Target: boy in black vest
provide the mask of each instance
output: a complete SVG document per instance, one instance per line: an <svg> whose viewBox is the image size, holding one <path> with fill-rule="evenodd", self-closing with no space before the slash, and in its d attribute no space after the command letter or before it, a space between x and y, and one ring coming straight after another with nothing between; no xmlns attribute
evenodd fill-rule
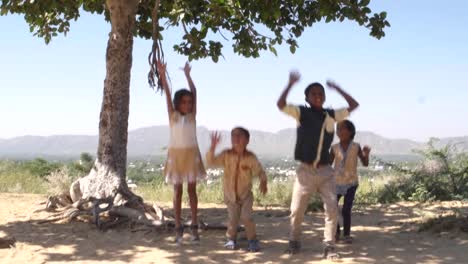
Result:
<svg viewBox="0 0 468 264"><path fill-rule="evenodd" d="M349 114L358 107L358 103L338 86L331 82L327 82L328 87L343 96L349 106L343 109L326 109L322 107L325 101L325 89L320 83L312 83L305 90L305 99L309 106L299 106L287 104L286 99L293 85L299 81L300 75L296 72L291 72L288 84L276 104L281 111L297 120L297 136L295 150L295 159L300 161L294 186L291 204L291 222L288 253L293 254L298 253L301 247L300 242L300 230L311 193L319 192L324 205L325 212L324 249L323 253L325 258L333 259L339 257L334 248L338 209L333 171L329 164L329 156L331 144L333 140L335 123L346 119Z"/></svg>

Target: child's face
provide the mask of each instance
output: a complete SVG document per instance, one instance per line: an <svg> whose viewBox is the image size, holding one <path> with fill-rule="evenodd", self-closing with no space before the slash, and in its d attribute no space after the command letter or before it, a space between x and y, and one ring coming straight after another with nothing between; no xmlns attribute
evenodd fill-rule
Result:
<svg viewBox="0 0 468 264"><path fill-rule="evenodd" d="M312 107L318 108L322 108L325 101L325 95L323 91L320 87L312 87L309 91L306 100Z"/></svg>
<svg viewBox="0 0 468 264"><path fill-rule="evenodd" d="M340 141L344 141L346 142L350 141L351 137L351 133L343 122L339 122L337 126L337 134Z"/></svg>
<svg viewBox="0 0 468 264"><path fill-rule="evenodd" d="M238 129L236 129L231 132L231 139L232 147L236 152L241 153L245 151L249 141L245 134L241 131Z"/></svg>
<svg viewBox="0 0 468 264"><path fill-rule="evenodd" d="M192 112L193 110L193 101L192 96L186 95L184 97L183 95L179 103L178 110L180 112L183 114L187 114Z"/></svg>

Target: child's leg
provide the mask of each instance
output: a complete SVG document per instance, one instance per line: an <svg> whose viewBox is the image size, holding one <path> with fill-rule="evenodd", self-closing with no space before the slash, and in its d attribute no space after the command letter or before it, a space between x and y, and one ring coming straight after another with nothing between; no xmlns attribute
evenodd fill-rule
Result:
<svg viewBox="0 0 468 264"><path fill-rule="evenodd" d="M229 240L233 240L234 242L237 238L237 228L238 228L241 209L240 205L234 202L227 202L226 205L227 205L228 215L228 222L226 235Z"/></svg>
<svg viewBox="0 0 468 264"><path fill-rule="evenodd" d="M348 189L346 194L344 198L344 202L342 211L343 219L344 232L344 236L350 236L351 220L351 212L357 188L357 186L355 186Z"/></svg>
<svg viewBox="0 0 468 264"><path fill-rule="evenodd" d="M310 192L306 186L302 186L302 185L297 178L294 184L291 204L290 211L291 209L290 222L290 234L289 241L299 241L300 238L301 228L304 216L310 196Z"/></svg>
<svg viewBox="0 0 468 264"><path fill-rule="evenodd" d="M243 201L242 200L241 209L240 220L241 220L245 227L247 238L249 240L256 240L256 226L253 220L252 215L253 199L253 195L249 195L249 197Z"/></svg>
<svg viewBox="0 0 468 264"><path fill-rule="evenodd" d="M334 246L335 242L335 238L337 225L338 207L336 191L336 185L333 176L333 170L327 168L323 168L318 171L319 174L318 177L322 177L323 181L320 183L319 190L323 204L324 203L325 217L324 243L328 246Z"/></svg>
<svg viewBox="0 0 468 264"><path fill-rule="evenodd" d="M337 227L336 234L336 238L337 240L340 236L340 224L337 218ZM339 209L339 202L342 196L343 195L337 195L337 205Z"/></svg>
<svg viewBox="0 0 468 264"><path fill-rule="evenodd" d="M183 188L182 189L182 184L176 184L175 183L174 188L173 205L175 217L175 225L176 229L180 229L181 225L181 204Z"/></svg>
<svg viewBox="0 0 468 264"><path fill-rule="evenodd" d="M196 189L196 182L192 183L188 183L188 185L187 189L190 203L191 213L191 224L194 225L198 225L197 213L198 209L198 199Z"/></svg>

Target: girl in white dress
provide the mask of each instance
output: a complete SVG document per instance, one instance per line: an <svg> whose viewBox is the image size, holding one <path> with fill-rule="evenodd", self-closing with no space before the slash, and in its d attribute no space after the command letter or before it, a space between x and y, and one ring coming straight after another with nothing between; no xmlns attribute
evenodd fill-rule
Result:
<svg viewBox="0 0 468 264"><path fill-rule="evenodd" d="M177 90L172 101L171 96L171 92L166 77L166 65L159 63L158 67L162 84L166 97L170 128L170 139L168 147L168 154L165 166L164 172L166 183L174 185L174 192L173 203L175 218L176 238L175 240L177 244L181 244L183 235L183 224L181 224L181 207L183 188L183 183L187 183L188 187L187 190L189 198L191 211L191 240L195 242L199 242L197 213L198 199L196 189L197 180L205 177L206 173L202 161L198 145L196 133L196 123L197 95L195 86L190 75L191 67L187 62L183 68L190 90L185 89Z"/></svg>

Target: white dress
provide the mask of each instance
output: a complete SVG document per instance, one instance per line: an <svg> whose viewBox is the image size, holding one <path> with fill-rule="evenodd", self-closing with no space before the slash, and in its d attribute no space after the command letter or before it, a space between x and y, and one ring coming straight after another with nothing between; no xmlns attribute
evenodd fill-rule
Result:
<svg viewBox="0 0 468 264"><path fill-rule="evenodd" d="M168 154L164 171L166 179L166 183L173 184L181 184L185 182L192 183L204 178L206 174L201 157L196 136L196 124L195 115L192 113L183 115L176 111L175 110L170 119L170 139L168 149Z"/></svg>

